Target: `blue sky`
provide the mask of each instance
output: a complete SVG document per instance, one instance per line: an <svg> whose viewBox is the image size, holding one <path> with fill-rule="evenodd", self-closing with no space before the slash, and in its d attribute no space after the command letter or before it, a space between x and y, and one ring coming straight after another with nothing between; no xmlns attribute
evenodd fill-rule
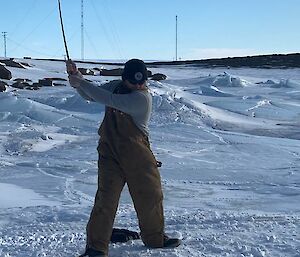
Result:
<svg viewBox="0 0 300 257"><path fill-rule="evenodd" d="M183 59L200 59L205 58L262 54L300 52L300 34L298 30L300 23L300 0L165 0L161 1L155 0L150 1L138 0L84 0L85 8L85 49L84 53L85 59L127 59L135 57L150 60L173 60L175 56L175 16L178 15L178 56ZM11 57L21 57L25 56L63 58L64 52L56 0L0 0L1 12L0 32L7 31L7 54ZM80 22L81 0L61 0L70 54L73 58L81 58L81 35ZM4 56L3 39L1 36L0 45L0 56Z"/></svg>

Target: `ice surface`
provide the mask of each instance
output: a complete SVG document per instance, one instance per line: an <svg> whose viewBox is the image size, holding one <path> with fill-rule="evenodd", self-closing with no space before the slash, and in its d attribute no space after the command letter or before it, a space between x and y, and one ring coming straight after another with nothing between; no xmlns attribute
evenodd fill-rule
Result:
<svg viewBox="0 0 300 257"><path fill-rule="evenodd" d="M123 256L192 257L206 256L210 257L223 256L300 256L300 172L300 69L212 69L189 66L163 66L150 69L154 72L166 73L168 79L161 82L148 82L153 99L153 112L150 124L150 138L154 154L164 164L160 170L162 178L167 233L182 238L183 244L176 249L148 249L139 241L110 245L110 256L115 257ZM43 88L37 91L13 90L0 94L0 257L49 256L70 257L83 251L85 244L85 226L90 213L97 185L97 130L104 113L104 106L84 101L70 86ZM34 81L46 77L57 77L66 78L64 62L26 60L33 66L27 69L10 68L14 78L28 78ZM127 188L124 188L119 207L115 226L139 230L135 212ZM87 76L98 83L104 83L108 78ZM81 64L85 67L94 67L94 65Z"/></svg>
<svg viewBox="0 0 300 257"><path fill-rule="evenodd" d="M0 184L0 201L1 205L0 208L2 209L20 207L24 208L30 206L40 206L38 205L53 206L57 204L59 203L57 202L52 202L48 200L44 197L43 196L36 193L33 190L29 189L25 189L11 184L1 183Z"/></svg>

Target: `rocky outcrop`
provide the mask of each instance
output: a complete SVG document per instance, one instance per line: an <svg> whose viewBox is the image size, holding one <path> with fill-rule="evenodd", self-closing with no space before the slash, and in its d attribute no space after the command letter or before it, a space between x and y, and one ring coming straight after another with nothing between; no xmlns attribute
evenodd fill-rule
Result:
<svg viewBox="0 0 300 257"><path fill-rule="evenodd" d="M0 66L0 79L4 79L9 80L12 78L12 74L11 73L5 66L1 65Z"/></svg>
<svg viewBox="0 0 300 257"><path fill-rule="evenodd" d="M25 88L25 89L30 90L36 90L40 89L41 85L38 83L32 83L32 84L26 87Z"/></svg>
<svg viewBox="0 0 300 257"><path fill-rule="evenodd" d="M54 81L53 86L67 86L67 85L63 83L59 83L55 82Z"/></svg>
<svg viewBox="0 0 300 257"><path fill-rule="evenodd" d="M61 82L64 82L68 80L61 78L43 78L38 81L38 83L40 87L47 86L47 87L52 86L65 86L67 85Z"/></svg>
<svg viewBox="0 0 300 257"><path fill-rule="evenodd" d="M29 86L30 86L29 83L25 82L16 82L12 84L11 87L19 89L24 89Z"/></svg>
<svg viewBox="0 0 300 257"><path fill-rule="evenodd" d="M43 78L45 79L39 79L38 84L40 84L42 86L53 86L53 80L48 78Z"/></svg>
<svg viewBox="0 0 300 257"><path fill-rule="evenodd" d="M95 72L93 70L84 68L78 68L79 72L83 75L90 75L94 76L95 74Z"/></svg>
<svg viewBox="0 0 300 257"><path fill-rule="evenodd" d="M103 76L121 76L123 72L123 69L122 68L119 68L115 69L110 69L112 70L105 69L101 69L100 71L100 75Z"/></svg>
<svg viewBox="0 0 300 257"><path fill-rule="evenodd" d="M21 62L20 63L20 64L26 67L33 67L33 65L27 64L29 63Z"/></svg>
<svg viewBox="0 0 300 257"><path fill-rule="evenodd" d="M21 82L32 82L32 80L28 79L24 78L26 79L21 78L17 78L12 81Z"/></svg>
<svg viewBox="0 0 300 257"><path fill-rule="evenodd" d="M12 67L24 69L26 68L20 63L13 60L15 59L12 58L10 59L1 59L0 62L4 64L9 67Z"/></svg>
<svg viewBox="0 0 300 257"><path fill-rule="evenodd" d="M33 83L31 84L25 81L18 81L14 83L10 86L17 89L19 89L36 90L38 90L42 85L38 83Z"/></svg>
<svg viewBox="0 0 300 257"><path fill-rule="evenodd" d="M157 74L153 74L150 78L152 80L159 81L164 80L168 77L164 74L160 73L155 73Z"/></svg>
<svg viewBox="0 0 300 257"><path fill-rule="evenodd" d="M50 77L52 78L48 77L50 78L43 78L47 80L58 81L67 81L67 79L55 77Z"/></svg>
<svg viewBox="0 0 300 257"><path fill-rule="evenodd" d="M41 88L42 87L62 86L66 86L66 84L62 83L60 83L68 80L61 78L47 78L39 79L38 82L32 83L29 82L33 82L29 79L26 79L18 78L13 80L16 82L14 83L10 86L18 89L37 90Z"/></svg>
<svg viewBox="0 0 300 257"><path fill-rule="evenodd" d="M2 92L6 91L6 89L7 83L3 81L0 81L0 92Z"/></svg>

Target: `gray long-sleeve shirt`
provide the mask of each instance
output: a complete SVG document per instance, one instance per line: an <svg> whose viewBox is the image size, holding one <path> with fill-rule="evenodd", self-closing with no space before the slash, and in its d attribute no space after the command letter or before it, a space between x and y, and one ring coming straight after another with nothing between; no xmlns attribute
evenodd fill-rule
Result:
<svg viewBox="0 0 300 257"><path fill-rule="evenodd" d="M147 137L149 134L149 129L148 125L152 109L152 98L148 90L135 90L130 93L126 94L115 94L113 93L116 87L121 83L124 83L120 80L117 80L109 82L100 87L99 87L92 83L85 80L82 80L79 87L77 87L77 90L80 95L87 100L97 102L116 109L130 115L137 126Z"/></svg>

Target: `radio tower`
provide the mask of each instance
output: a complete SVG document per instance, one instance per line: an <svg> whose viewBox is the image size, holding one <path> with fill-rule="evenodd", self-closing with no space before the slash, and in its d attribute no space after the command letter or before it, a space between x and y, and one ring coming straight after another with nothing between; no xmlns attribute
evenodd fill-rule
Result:
<svg viewBox="0 0 300 257"><path fill-rule="evenodd" d="M178 17L176 14L176 44L175 49L176 47L175 52L175 59L177 62L178 58Z"/></svg>
<svg viewBox="0 0 300 257"><path fill-rule="evenodd" d="M81 0L81 59L84 60L84 4L83 0Z"/></svg>
<svg viewBox="0 0 300 257"><path fill-rule="evenodd" d="M4 42L4 56L6 59L7 55L6 42L7 35L7 32L2 32L2 34Z"/></svg>

